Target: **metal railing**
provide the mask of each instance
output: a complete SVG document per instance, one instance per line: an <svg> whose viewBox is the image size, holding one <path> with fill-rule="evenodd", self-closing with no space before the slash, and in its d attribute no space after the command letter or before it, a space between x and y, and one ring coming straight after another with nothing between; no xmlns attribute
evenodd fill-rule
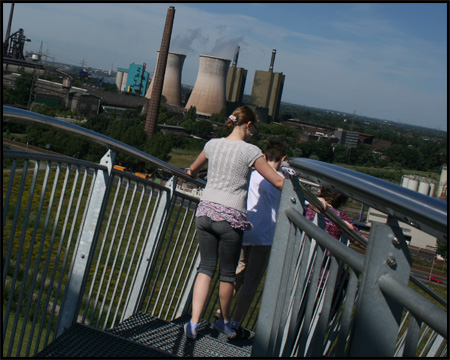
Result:
<svg viewBox="0 0 450 360"><path fill-rule="evenodd" d="M106 153L99 164L67 157L10 150L3 150L3 283L3 356L33 356L76 321L101 329L111 328L138 310L169 320L190 312L191 290L199 260L194 221L194 213L199 199L177 190L178 179L183 179L203 188L204 181L191 179L182 170L120 142L76 125L26 111L3 106L3 120L35 125L46 125L72 135L78 135L105 146ZM263 294L261 302L262 283L244 321L245 326L256 331L253 354L297 356L320 354L328 356L343 354L361 354L356 351L361 341L353 339L358 316L351 316L354 311L364 307L344 299L352 297L363 303L364 285L365 263L353 251L321 233L319 227L305 220L300 214L304 196L314 202L307 190L288 181L283 191L277 230ZM387 183L381 182L377 191L361 184L375 180L357 172L339 181L328 176L331 170L346 172L328 164L294 159L290 164L306 178L391 214L390 229L395 229L394 219L414 221L422 228L446 241L446 213L440 203L424 204L410 192L397 194L411 203L403 204L394 197L396 188L384 190ZM424 343L422 354L446 354L447 335L432 320L424 319L414 306L402 305L410 311L401 319L413 329L399 334L391 355L404 356L412 353L416 343ZM172 176L165 186L113 169L114 155L113 150L119 150L159 167ZM380 276L380 287L392 300L410 290L392 291L392 278L398 281L396 270L391 274ZM202 318L211 321L218 306L217 277ZM397 260L403 286L409 274L408 262L400 256ZM416 279L420 286L446 308L446 302ZM274 286L279 286L276 304L265 298L264 294L274 291ZM312 270L321 258L328 272ZM432 328L424 326L419 338L417 327L422 320ZM381 297L376 303L377 309L386 311ZM434 316L441 316L441 309L430 308ZM369 245L384 241L374 237L369 240ZM326 320L323 314L327 311L336 315ZM400 249L407 255L403 241ZM268 324L267 315L274 316ZM284 264L283 273L278 264ZM318 168L324 166L323 174ZM372 356L368 351L363 356Z"/></svg>
<svg viewBox="0 0 450 360"><path fill-rule="evenodd" d="M337 191L389 214L387 224L376 224L372 226L365 257L335 239L320 228L318 215L314 224L303 217L303 206L306 195L309 201L315 201L297 181L286 182L282 194L279 213L262 301L256 329L252 356L294 356L305 357L340 356L371 357L400 356L447 356L447 302L411 274L411 257L398 220L405 221L447 242L447 216L446 203L384 181L336 166L306 159L293 159L289 163L302 177ZM445 307L445 311L409 287L409 279ZM345 224L336 217L332 219L345 229ZM349 234L358 241L358 234Z"/></svg>
<svg viewBox="0 0 450 360"><path fill-rule="evenodd" d="M198 246L195 237L194 214L198 199L176 190L178 179L183 178L201 187L205 181L192 179L181 170L127 145L78 126L45 116L4 106L3 116L6 121L16 120L25 124L50 126L61 131L82 136L111 149L123 151L161 168L172 177L164 186L113 168L114 152L109 149L98 164L63 156L8 150L3 150L3 295L3 356L31 356L35 354L76 321L101 329L110 328L136 311L147 311L165 319L173 319L188 310L187 303L198 260Z"/></svg>

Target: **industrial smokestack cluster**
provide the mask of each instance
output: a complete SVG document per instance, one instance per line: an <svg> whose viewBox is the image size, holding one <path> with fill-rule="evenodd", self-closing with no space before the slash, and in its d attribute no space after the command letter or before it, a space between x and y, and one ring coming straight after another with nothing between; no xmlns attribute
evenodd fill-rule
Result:
<svg viewBox="0 0 450 360"><path fill-rule="evenodd" d="M243 93L247 74L247 70L237 66L240 47L238 45L230 68L230 60L210 55L200 55L198 74L193 89L185 106L186 111L195 106L197 114L209 116L214 113L219 113L227 105L227 101L231 103L242 103ZM168 104L182 107L181 94L181 80L182 70L186 55L169 52L169 47L175 9L171 6L168 12L161 48L157 55L157 63L154 75L145 96L150 101L143 107L143 113L147 112L147 118L145 132L151 136L155 130L160 100L162 95L166 98ZM269 72L256 71L250 104L259 107L268 109L268 114L274 119L276 118L280 102L284 79L284 75L280 73L273 73L273 69L276 52L273 48Z"/></svg>

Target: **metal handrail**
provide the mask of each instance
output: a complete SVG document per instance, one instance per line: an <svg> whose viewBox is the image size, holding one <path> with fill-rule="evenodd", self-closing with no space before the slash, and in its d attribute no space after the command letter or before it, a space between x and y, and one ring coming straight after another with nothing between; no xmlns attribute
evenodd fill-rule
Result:
<svg viewBox="0 0 450 360"><path fill-rule="evenodd" d="M414 220L410 225L419 224L428 230L436 226L444 231L440 233L442 240L447 241L447 216L446 203L439 200L383 180L338 166L309 159L296 158L289 160L289 164L300 172L301 176L327 187L335 190L380 210L396 216L401 220L410 215ZM354 237L360 244L367 246L367 241L354 231L348 230L343 221L328 209L322 212L343 229L348 235ZM411 273L410 280L416 285L441 304L447 306L447 301ZM316 197L302 186L305 197L318 208L321 206ZM378 202L374 202L373 198L378 198ZM390 193L382 194L387 189ZM390 211L387 205L392 206Z"/></svg>
<svg viewBox="0 0 450 360"><path fill-rule="evenodd" d="M299 172L302 177L339 192L351 198L368 205L404 222L438 238L443 241L447 242L447 204L442 201L406 188L371 176L338 166L314 160L301 158L288 159L289 164Z"/></svg>
<svg viewBox="0 0 450 360"><path fill-rule="evenodd" d="M119 141L91 130L84 128L80 126L50 117L29 111L8 106L3 106L3 120L8 122L8 117L17 119L21 122L27 124L34 124L46 126L50 126L56 130L69 133L72 135L78 135L89 139L97 143L112 149L116 149L143 160L164 169L167 173L184 179L199 186L205 187L206 182L201 179L194 179L188 175L181 169L176 167L153 156Z"/></svg>

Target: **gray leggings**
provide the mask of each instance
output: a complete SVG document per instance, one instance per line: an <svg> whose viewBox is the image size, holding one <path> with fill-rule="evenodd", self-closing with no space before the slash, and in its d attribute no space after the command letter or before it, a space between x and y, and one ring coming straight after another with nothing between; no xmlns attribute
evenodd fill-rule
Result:
<svg viewBox="0 0 450 360"><path fill-rule="evenodd" d="M232 228L228 222L224 221L214 221L205 216L197 217L196 225L199 242L199 246L201 259L198 271L213 278L217 266L218 256L220 259L219 280L225 282L234 283L236 278L236 270L239 260L241 247L244 231Z"/></svg>

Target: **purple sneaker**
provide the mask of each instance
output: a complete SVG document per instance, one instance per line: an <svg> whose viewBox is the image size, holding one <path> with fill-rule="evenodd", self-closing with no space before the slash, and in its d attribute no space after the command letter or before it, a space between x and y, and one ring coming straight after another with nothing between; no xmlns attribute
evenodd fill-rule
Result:
<svg viewBox="0 0 450 360"><path fill-rule="evenodd" d="M232 323L229 323L225 324L223 319L219 319L214 322L213 327L217 330L228 336L226 337L232 339L236 337L236 331L232 329L231 324Z"/></svg>
<svg viewBox="0 0 450 360"><path fill-rule="evenodd" d="M196 340L197 336L197 331L199 330L193 327L192 328L190 321L184 325L184 331L187 338L194 340Z"/></svg>

